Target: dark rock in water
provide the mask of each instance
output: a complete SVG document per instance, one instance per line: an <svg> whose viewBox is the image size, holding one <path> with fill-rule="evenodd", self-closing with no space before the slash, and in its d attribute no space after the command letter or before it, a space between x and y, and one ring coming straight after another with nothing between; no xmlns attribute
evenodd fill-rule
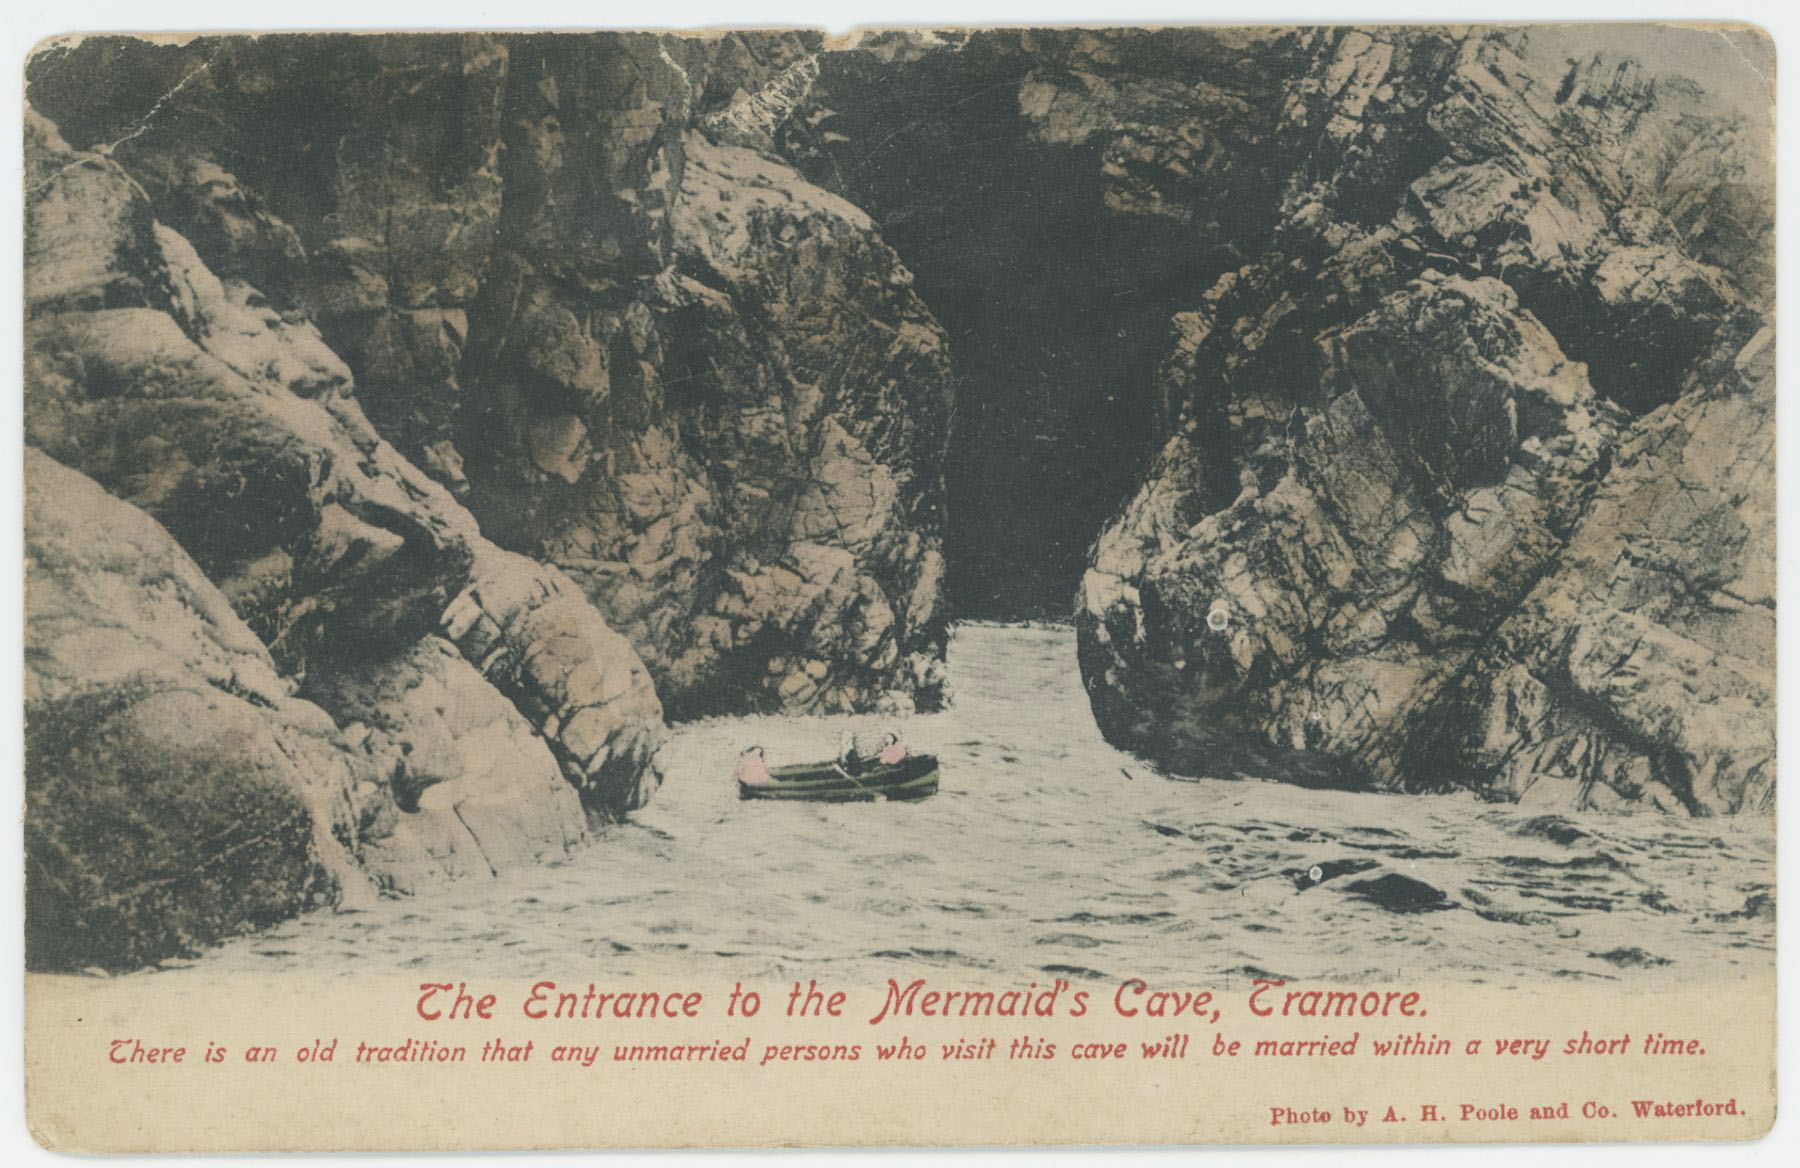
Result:
<svg viewBox="0 0 1800 1168"><path fill-rule="evenodd" d="M1569 846L1580 840L1589 838L1589 833L1565 818L1557 816L1538 816L1519 824L1513 831L1521 837L1545 839L1560 845Z"/></svg>
<svg viewBox="0 0 1800 1168"><path fill-rule="evenodd" d="M1457 907L1441 890L1416 879L1395 873L1390 873L1374 879L1356 881L1345 888L1347 895L1370 901L1389 911L1399 913L1414 913L1444 910Z"/></svg>
<svg viewBox="0 0 1800 1168"><path fill-rule="evenodd" d="M1657 956L1637 947L1624 947L1601 953L1591 953L1590 956L1622 968L1640 968L1666 965L1670 964L1669 959Z"/></svg>
<svg viewBox="0 0 1800 1168"><path fill-rule="evenodd" d="M1772 921L1776 919L1775 900L1772 892L1757 892L1747 897L1743 907L1737 911L1716 915L1717 920L1755 920Z"/></svg>
<svg viewBox="0 0 1800 1168"><path fill-rule="evenodd" d="M1353 874L1380 866L1377 861L1370 859L1342 859L1326 861L1303 869L1297 868L1283 869L1282 874L1290 879L1299 891L1304 891L1342 875Z"/></svg>

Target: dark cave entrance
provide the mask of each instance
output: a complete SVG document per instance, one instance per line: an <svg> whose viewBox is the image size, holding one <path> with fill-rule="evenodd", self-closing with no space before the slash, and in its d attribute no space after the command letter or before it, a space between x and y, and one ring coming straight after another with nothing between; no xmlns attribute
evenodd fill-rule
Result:
<svg viewBox="0 0 1800 1168"><path fill-rule="evenodd" d="M1194 305L1220 272L1243 262L1215 243L1222 233L1163 217L1121 214L1107 205L1099 143L1071 145L1036 140L1019 109L1019 82L1042 61L1000 48L972 45L963 52L892 65L863 53L828 55L816 97L824 115L790 131L787 149L812 180L840 192L869 213L915 277L915 288L949 335L959 391L946 462L948 593L954 617L1068 619L1089 548L1103 525L1136 489L1166 435L1156 388L1156 367L1169 346L1171 314Z"/></svg>
<svg viewBox="0 0 1800 1168"><path fill-rule="evenodd" d="M1151 388L1171 315L1155 290L1141 287L1165 255L1132 239L1102 241L1089 208L1046 200L1041 185L1025 201L1044 203L1008 225L997 225L993 244L971 248L991 256L971 269L955 263L918 277L921 293L950 335L960 391L946 463L948 588L953 612L960 616L1066 618L1091 544L1104 522L1138 487L1163 432ZM989 265L1001 278L982 280L978 270Z"/></svg>

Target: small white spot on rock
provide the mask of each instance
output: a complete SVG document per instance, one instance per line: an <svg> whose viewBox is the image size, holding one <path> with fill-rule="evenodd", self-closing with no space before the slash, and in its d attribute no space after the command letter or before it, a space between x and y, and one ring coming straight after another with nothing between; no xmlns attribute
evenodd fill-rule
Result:
<svg viewBox="0 0 1800 1168"><path fill-rule="evenodd" d="M1230 622L1230 610L1222 604L1215 604L1209 611L1206 618L1207 627L1215 632L1222 632L1227 628Z"/></svg>

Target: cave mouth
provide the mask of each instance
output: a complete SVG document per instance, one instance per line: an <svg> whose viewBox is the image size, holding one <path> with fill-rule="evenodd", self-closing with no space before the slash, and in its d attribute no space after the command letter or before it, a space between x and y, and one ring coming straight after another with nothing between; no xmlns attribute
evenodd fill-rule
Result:
<svg viewBox="0 0 1800 1168"><path fill-rule="evenodd" d="M958 386L945 461L947 594L952 619L1068 619L1092 543L1106 522L1134 494L1167 434L1155 373L1171 341L1171 316L1196 304L1220 273L1243 262L1218 234L1166 216L1123 213L1109 202L1100 143L1044 142L1020 111L1020 84L1041 61L989 45L973 44L962 53L895 64L862 53L828 54L816 97L824 112L790 134L786 150L811 180L836 191L869 213L914 278L914 288L947 333Z"/></svg>
<svg viewBox="0 0 1800 1168"><path fill-rule="evenodd" d="M980 268L916 274L922 297L946 329L957 374L958 396L945 459L947 592L953 616L988 619L1067 619L1090 546L1104 523L1138 489L1164 429L1151 391L1171 312L1154 307L1131 285L1156 259L1121 239L1118 247L1094 256L1091 221L1078 213L1025 217L1032 239L1003 239L990 249L992 282L980 282Z"/></svg>

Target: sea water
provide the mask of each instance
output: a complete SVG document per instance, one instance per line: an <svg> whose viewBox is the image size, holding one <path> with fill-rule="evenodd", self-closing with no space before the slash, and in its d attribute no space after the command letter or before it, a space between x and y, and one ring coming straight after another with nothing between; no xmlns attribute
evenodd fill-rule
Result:
<svg viewBox="0 0 1800 1168"><path fill-rule="evenodd" d="M974 979L1181 977L1221 988L1262 975L1302 980L1448 979L1506 986L1563 978L1644 982L1769 972L1774 962L1774 821L1568 812L1483 803L1474 797L1312 791L1272 781L1167 776L1100 739L1079 680L1071 628L964 623L953 632L948 663L956 700L947 712L901 719L758 717L709 719L676 727L665 757L668 777L649 805L566 859L488 880L450 883L361 912L321 912L224 945L198 959L199 970L370 973L454 968L460 976L671 975L709 979L809 977L850 982L954 973ZM921 802L825 804L738 801L731 770L738 751L759 743L773 765L829 758L846 731L886 726L941 760L941 792Z"/></svg>

